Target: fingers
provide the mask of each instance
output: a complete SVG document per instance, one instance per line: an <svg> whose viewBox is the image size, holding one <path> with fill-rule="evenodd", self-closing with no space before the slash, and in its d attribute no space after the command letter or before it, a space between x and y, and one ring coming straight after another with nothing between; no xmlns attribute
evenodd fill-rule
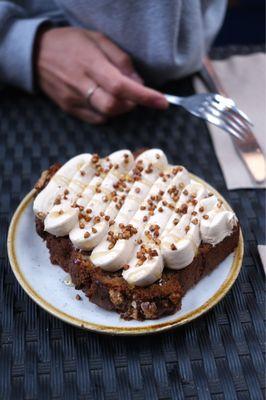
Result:
<svg viewBox="0 0 266 400"><path fill-rule="evenodd" d="M84 64L84 68L87 73L88 77L93 76L95 82L107 92L118 98L129 100L137 104L141 104L147 106L162 109L166 109L168 106L168 102L160 92L146 87L136 82L122 74L117 67L110 62L94 43L90 43L90 46L94 46L93 52L93 59L89 57L86 60L86 56L82 61Z"/></svg>
<svg viewBox="0 0 266 400"><path fill-rule="evenodd" d="M89 108L83 107L74 107L68 112L72 115L83 120L83 121L88 122L92 124L101 124L106 122L107 120L106 116L100 114L93 110Z"/></svg>
<svg viewBox="0 0 266 400"><path fill-rule="evenodd" d="M108 72L104 71L99 71L95 77L98 83L104 87L104 89L116 97L128 99L133 102L146 106L161 109L165 109L168 107L168 103L164 96L160 93L152 89L146 87L121 74L120 71L116 70L112 67L112 71ZM108 73L111 79L107 79ZM107 67L106 70L110 70Z"/></svg>
<svg viewBox="0 0 266 400"><path fill-rule="evenodd" d="M101 113L110 116L115 116L127 112L131 110L135 107L135 103L125 100L123 101L113 96L100 87L98 87L93 94L90 99L90 103L92 107Z"/></svg>
<svg viewBox="0 0 266 400"><path fill-rule="evenodd" d="M80 102L80 106L84 106L87 101L88 107L91 107L98 112L107 116L115 116L127 112L131 110L136 106L133 102L115 97L96 84L92 79L86 77L82 80L80 79L78 84L79 86L79 93L81 101ZM94 89L92 93L86 100L86 94L90 89Z"/></svg>
<svg viewBox="0 0 266 400"><path fill-rule="evenodd" d="M65 111L75 116L91 123L103 123L107 117L117 115L130 110L138 104L164 109L169 105L162 93L144 86L134 75L135 71L130 59L124 52L106 38L99 34L92 39L87 31L71 27L65 28L52 29L42 36L41 44L37 63L38 81L40 88ZM88 102L89 88L93 89L97 85L99 86L91 95ZM66 46L69 50L67 60L63 52Z"/></svg>
<svg viewBox="0 0 266 400"><path fill-rule="evenodd" d="M60 82L55 83L46 78L42 82L42 88L45 93L53 100L57 103L62 110L74 116L92 124L100 124L106 122L107 118L103 115L92 109L86 100L85 95L81 96L77 92L72 90L65 85ZM59 92L60 96L58 97Z"/></svg>
<svg viewBox="0 0 266 400"><path fill-rule="evenodd" d="M96 45L104 52L107 57L111 62L113 64L118 67L121 73L129 77L139 83L143 85L143 80L137 73L134 68L133 64L129 55L122 50L105 36L99 32L92 31L88 33L90 37L94 40Z"/></svg>
<svg viewBox="0 0 266 400"><path fill-rule="evenodd" d="M123 101L113 96L100 87L98 87L94 92L90 98L89 101L90 106L94 109L102 114L109 116L115 116L127 112L131 110L135 107L135 103L125 100Z"/></svg>

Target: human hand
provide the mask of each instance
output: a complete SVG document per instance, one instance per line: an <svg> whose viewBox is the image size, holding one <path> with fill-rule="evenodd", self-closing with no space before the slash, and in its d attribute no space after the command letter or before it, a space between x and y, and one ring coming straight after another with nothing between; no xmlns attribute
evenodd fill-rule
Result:
<svg viewBox="0 0 266 400"><path fill-rule="evenodd" d="M138 104L161 109L167 108L168 103L161 93L144 86L143 82L135 70L129 56L107 38L98 32L72 27L42 29L37 36L35 65L37 81L40 88L57 104L65 111L83 120L96 124L105 122L110 117L130 111Z"/></svg>

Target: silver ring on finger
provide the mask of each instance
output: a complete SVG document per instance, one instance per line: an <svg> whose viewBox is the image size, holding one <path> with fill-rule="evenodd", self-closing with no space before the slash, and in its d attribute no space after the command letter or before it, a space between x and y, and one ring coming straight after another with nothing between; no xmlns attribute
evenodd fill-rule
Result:
<svg viewBox="0 0 266 400"><path fill-rule="evenodd" d="M96 84L93 86L90 85L90 86L87 91L86 96L86 100L89 104L91 99L91 98L93 94L99 86Z"/></svg>

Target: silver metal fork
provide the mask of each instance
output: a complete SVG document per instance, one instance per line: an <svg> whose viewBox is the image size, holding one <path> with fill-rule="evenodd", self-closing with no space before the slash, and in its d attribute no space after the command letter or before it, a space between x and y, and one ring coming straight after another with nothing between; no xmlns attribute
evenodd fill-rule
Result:
<svg viewBox="0 0 266 400"><path fill-rule="evenodd" d="M198 94L187 97L180 97L168 94L164 94L169 103L185 108L188 112L217 126L227 132L235 138L241 140L245 140L249 128L254 125L244 112L238 109L233 100L219 94L211 93L205 93L203 94Z"/></svg>

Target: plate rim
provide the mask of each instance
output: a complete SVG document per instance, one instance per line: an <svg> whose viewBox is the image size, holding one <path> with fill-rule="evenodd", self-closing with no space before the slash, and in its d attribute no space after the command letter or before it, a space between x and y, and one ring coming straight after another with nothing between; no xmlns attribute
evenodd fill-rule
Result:
<svg viewBox="0 0 266 400"><path fill-rule="evenodd" d="M36 189L32 189L21 201L12 217L8 231L7 244L8 258L13 272L17 280L23 289L33 301L46 311L55 317L60 319L74 326L91 331L114 335L141 335L155 333L165 331L175 327L183 325L201 316L219 303L232 287L239 274L242 265L244 250L244 242L241 227L240 229L238 245L234 252L233 259L229 274L223 283L215 293L206 302L196 309L185 314L172 321L157 323L150 326L136 327L129 327L107 326L86 321L73 317L54 306L41 297L31 286L20 269L15 250L15 242L18 223L22 215L28 206L32 201L36 193ZM227 209L232 210L232 208L220 193L209 184L194 174L190 173L190 177L206 186L211 191L222 199Z"/></svg>

